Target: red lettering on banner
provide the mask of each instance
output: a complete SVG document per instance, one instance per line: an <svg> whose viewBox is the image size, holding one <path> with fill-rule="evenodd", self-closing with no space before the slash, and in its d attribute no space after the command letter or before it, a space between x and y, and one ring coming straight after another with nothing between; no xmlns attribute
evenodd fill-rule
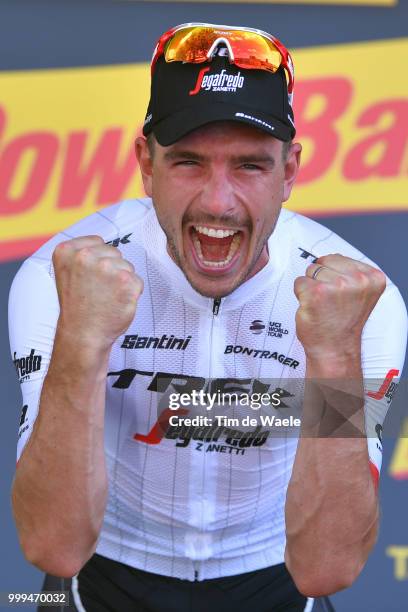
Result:
<svg viewBox="0 0 408 612"><path fill-rule="evenodd" d="M2 135L2 134L6 124L6 115L2 107L0 105L0 139Z"/></svg>
<svg viewBox="0 0 408 612"><path fill-rule="evenodd" d="M351 100L353 89L351 80L341 77L303 80L298 83L295 98L295 115L297 119L297 128L300 138L306 137L311 139L313 146L312 157L305 165L301 167L297 183L305 183L313 181L325 174L333 163L337 152L340 137L335 128L335 122L346 110ZM308 118L308 110L315 96L324 98L325 103L323 111L313 118Z"/></svg>
<svg viewBox="0 0 408 612"><path fill-rule="evenodd" d="M386 100L371 106L364 111L357 121L358 127L376 126L386 114L393 116L393 122L391 126L367 137L354 146L347 156L344 162L343 171L345 178L351 181L357 181L365 179L371 176L388 177L396 176L401 172L401 168L408 141L408 100ZM368 160L368 155L374 147L382 146L382 156L372 164Z"/></svg>
<svg viewBox="0 0 408 612"><path fill-rule="evenodd" d="M50 175L54 165L59 145L59 141L56 135L49 132L41 131L24 134L16 138L6 145L0 154L0 215L13 215L21 213L33 207L42 196L48 185ZM31 150L34 154L34 159L30 168L29 175L22 191L18 196L14 196L10 193L12 185L22 159ZM6 117L4 110L0 115L0 130L5 126Z"/></svg>
<svg viewBox="0 0 408 612"><path fill-rule="evenodd" d="M122 164L118 167L119 150L123 134L122 128L112 128L105 131L102 135L96 149L87 163L84 161L86 144L89 135L86 131L76 132L69 134L66 147L66 155L63 167L58 202L58 208L72 208L81 206L92 183L98 181L98 189L96 202L101 205L118 201L136 171L137 164L133 147L128 153Z"/></svg>

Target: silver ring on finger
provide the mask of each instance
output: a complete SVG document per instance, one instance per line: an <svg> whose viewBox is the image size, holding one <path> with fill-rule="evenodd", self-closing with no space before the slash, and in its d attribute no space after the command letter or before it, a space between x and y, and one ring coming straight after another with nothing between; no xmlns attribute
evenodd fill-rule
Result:
<svg viewBox="0 0 408 612"><path fill-rule="evenodd" d="M314 280L316 280L318 275L321 271L321 270L325 268L325 267L326 266L320 265L314 271L311 277Z"/></svg>

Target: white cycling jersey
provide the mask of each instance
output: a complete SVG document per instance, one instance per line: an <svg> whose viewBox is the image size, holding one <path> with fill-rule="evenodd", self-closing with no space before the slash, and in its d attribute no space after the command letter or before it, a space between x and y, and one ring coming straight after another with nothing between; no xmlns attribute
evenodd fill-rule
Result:
<svg viewBox="0 0 408 612"><path fill-rule="evenodd" d="M364 255L321 224L284 209L269 242L269 263L220 303L196 293L166 251L166 241L150 199L125 201L96 212L50 240L22 265L11 288L9 316L11 350L22 387L24 405L20 424L18 458L31 433L38 410L42 384L50 360L59 310L51 257L57 243L82 235L98 235L120 249L145 282L133 323L112 347L106 383L105 446L109 479L109 495L97 549L98 554L146 571L191 580L198 580L243 573L284 561L285 533L284 504L298 440L291 429L283 428L277 437L258 427L244 433L235 426L204 427L170 425L168 409L157 418L169 393L208 389L208 379L216 379L215 389L238 388L279 392L285 405L301 413L305 355L295 331L295 315L298 305L293 289L294 281L316 257L335 252L372 264ZM376 436L390 404L391 388L403 366L407 328L406 308L398 290L388 278L387 287L366 324L363 332L362 365L365 379L373 379L374 390L385 379L381 391L366 397L366 423L370 460L377 471L381 462L381 436ZM286 414L284 405L274 414Z"/></svg>

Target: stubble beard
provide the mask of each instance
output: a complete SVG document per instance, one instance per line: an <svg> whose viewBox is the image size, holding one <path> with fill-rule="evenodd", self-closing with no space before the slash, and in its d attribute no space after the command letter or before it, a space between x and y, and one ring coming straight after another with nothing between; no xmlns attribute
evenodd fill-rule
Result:
<svg viewBox="0 0 408 612"><path fill-rule="evenodd" d="M195 283L188 273L173 238L166 233L167 243L167 249L170 255L182 272L189 283L195 291L204 297L216 299L217 298L223 298L229 295L249 278L257 263L263 251L264 247L267 243L269 237L273 231L276 224L276 220L270 233L264 236L253 256L251 263L242 273L230 288L226 291L222 292L210 291L205 291ZM217 283L216 279L214 279L214 283Z"/></svg>

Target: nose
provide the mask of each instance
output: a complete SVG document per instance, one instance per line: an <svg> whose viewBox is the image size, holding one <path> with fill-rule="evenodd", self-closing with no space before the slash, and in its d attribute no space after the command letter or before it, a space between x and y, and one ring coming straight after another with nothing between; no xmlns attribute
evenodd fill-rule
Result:
<svg viewBox="0 0 408 612"><path fill-rule="evenodd" d="M201 194L201 207L207 214L218 218L232 215L236 210L237 205L236 198L232 184L226 168L220 167L212 168L206 177L204 187Z"/></svg>

